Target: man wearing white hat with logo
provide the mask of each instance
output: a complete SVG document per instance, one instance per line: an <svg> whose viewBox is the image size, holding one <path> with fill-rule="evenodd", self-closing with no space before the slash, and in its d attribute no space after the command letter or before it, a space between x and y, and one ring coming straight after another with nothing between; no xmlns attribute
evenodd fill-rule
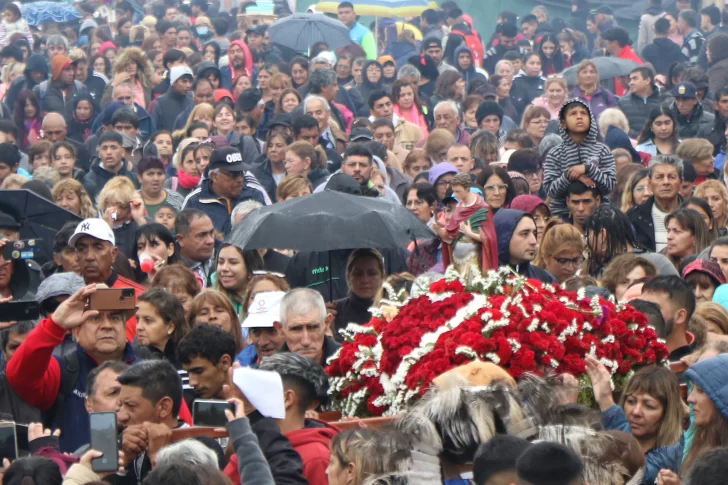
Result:
<svg viewBox="0 0 728 485"><path fill-rule="evenodd" d="M231 227L230 213L240 203L247 200L255 200L266 206L265 198L261 192L246 185L245 180L245 172L247 168L243 162L242 156L239 150L233 147L216 148L211 155L206 175L200 186L188 195L183 205L183 210L192 208L203 211L212 219L214 227L226 234L230 231Z"/></svg>
<svg viewBox="0 0 728 485"><path fill-rule="evenodd" d="M170 88L166 93L155 100L152 110L151 115L155 123L157 130L164 130L173 131L174 127L174 123L177 116L188 108L192 108L194 102L190 93L193 81L193 72L187 65L171 67L169 74Z"/></svg>
<svg viewBox="0 0 728 485"><path fill-rule="evenodd" d="M285 334L273 324L280 321L280 303L286 293L282 291L273 291L269 292L262 292L255 295L253 302L248 310L247 318L242 323L242 328L248 328L252 345L248 345L235 359L243 366L253 366L258 364L261 359L273 355L278 352L285 342Z"/></svg>

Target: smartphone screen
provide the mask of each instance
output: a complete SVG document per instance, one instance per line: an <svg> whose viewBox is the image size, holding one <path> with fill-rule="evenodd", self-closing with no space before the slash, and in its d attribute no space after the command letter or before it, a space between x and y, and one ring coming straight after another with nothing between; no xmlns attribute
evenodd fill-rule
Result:
<svg viewBox="0 0 728 485"><path fill-rule="evenodd" d="M112 472L118 470L119 466L117 424L116 414L112 412L104 412L100 413L90 413L90 420L91 448L98 451L102 452L104 456L92 460L92 470L96 472Z"/></svg>
<svg viewBox="0 0 728 485"><path fill-rule="evenodd" d="M228 423L224 411L228 409L234 412L234 406L226 401L216 400L196 400L193 404L193 418L194 426L223 427Z"/></svg>
<svg viewBox="0 0 728 485"><path fill-rule="evenodd" d="M136 306L136 302L135 293L133 288L106 288L102 289L97 289L90 297L89 301L91 309L98 310L106 310L110 311L117 310L135 310Z"/></svg>
<svg viewBox="0 0 728 485"><path fill-rule="evenodd" d="M24 424L15 424L16 433L17 445L19 452L29 452L28 435L28 425Z"/></svg>
<svg viewBox="0 0 728 485"><path fill-rule="evenodd" d="M36 301L13 301L0 304L0 314L3 321L13 321L34 320L40 317L40 304Z"/></svg>
<svg viewBox="0 0 728 485"><path fill-rule="evenodd" d="M16 459L18 454L17 449L16 431L14 422L2 422L0 425L0 460L6 458L12 461Z"/></svg>
<svg viewBox="0 0 728 485"><path fill-rule="evenodd" d="M28 240L11 241L13 242L8 241L3 251L4 260L28 259L32 259L36 257L40 251L42 239L26 239Z"/></svg>

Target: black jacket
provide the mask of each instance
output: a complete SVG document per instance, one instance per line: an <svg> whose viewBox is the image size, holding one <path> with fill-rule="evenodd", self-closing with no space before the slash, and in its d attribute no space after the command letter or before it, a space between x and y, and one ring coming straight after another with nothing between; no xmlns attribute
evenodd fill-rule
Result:
<svg viewBox="0 0 728 485"><path fill-rule="evenodd" d="M705 111L702 104L698 103L695 107L691 117L689 119L679 113L674 100L669 105L677 121L679 133L681 139L692 138L703 138L708 136L712 132L714 121L714 115Z"/></svg>
<svg viewBox="0 0 728 485"><path fill-rule="evenodd" d="M540 76L533 76L519 75L513 79L513 86L510 93L510 97L517 112L520 118L528 105L536 98L544 94L544 89L545 79Z"/></svg>
<svg viewBox="0 0 728 485"><path fill-rule="evenodd" d="M361 298L351 292L347 297L335 302L337 315L334 320L334 335L337 340L341 340L340 330L345 329L349 323L363 324L367 323L371 320L372 316L369 310L374 304L374 300Z"/></svg>
<svg viewBox="0 0 728 485"><path fill-rule="evenodd" d="M87 97L93 99L85 86L81 83L77 81L73 82L66 95L57 84L51 80L45 81L34 87L33 91L37 95L40 102L41 112L46 113L55 112L63 114L65 119L71 119L77 99Z"/></svg>
<svg viewBox="0 0 728 485"><path fill-rule="evenodd" d="M499 263L504 266L509 266L517 273L528 278L537 279L545 283L556 283L555 279L548 271L533 265L528 262L522 264L516 265L511 264L510 247L510 243L517 225L523 217L527 217L529 215L521 210L507 209L500 209L496 214L494 218L494 223L498 241Z"/></svg>
<svg viewBox="0 0 728 485"><path fill-rule="evenodd" d="M177 116L194 103L191 95L183 95L171 88L167 93L161 96L155 100L151 115L157 130L167 130L171 132L174 130L174 126Z"/></svg>
<svg viewBox="0 0 728 485"><path fill-rule="evenodd" d="M139 189L140 185L136 175L126 169L126 161L123 161L121 170L115 174L101 167L99 159L92 166L89 172L85 175L82 183L92 200L95 200L98 194L107 182L116 176L124 176L132 180L136 188Z"/></svg>
<svg viewBox="0 0 728 485"><path fill-rule="evenodd" d="M656 252L656 245L653 218L652 217L652 210L654 202L654 196L651 196L647 201L629 210L627 215L633 227L637 241L649 252Z"/></svg>
<svg viewBox="0 0 728 485"><path fill-rule="evenodd" d="M619 100L618 106L623 112L627 118L630 126L629 136L633 138L637 138L641 131L653 108L658 107L663 102L663 98L656 85L653 85L653 92L648 98L643 98L632 93L626 95Z"/></svg>
<svg viewBox="0 0 728 485"><path fill-rule="evenodd" d="M645 46L641 54L642 59L646 62L650 62L653 66L657 74L667 75L671 65L677 62L686 62L686 59L682 52L680 47L668 38L656 38L652 43Z"/></svg>
<svg viewBox="0 0 728 485"><path fill-rule="evenodd" d="M331 336L325 335L324 337L322 359L323 360L322 365L324 365L329 358L334 355L341 345L335 341ZM285 343L281 348L280 352L289 352L288 348L287 343Z"/></svg>
<svg viewBox="0 0 728 485"><path fill-rule="evenodd" d="M31 78L31 72L36 71L44 74L44 80L48 79L49 73L49 67L47 59L43 54L33 54L28 58L23 77L16 78L8 89L5 98L5 103L11 112L14 110L15 101L19 93L25 89L32 89L38 84Z"/></svg>
<svg viewBox="0 0 728 485"><path fill-rule="evenodd" d="M277 202L276 192L277 186L273 177L271 163L268 157L266 155L262 162L253 164L252 171L253 174L261 185L266 191L269 197L273 203Z"/></svg>

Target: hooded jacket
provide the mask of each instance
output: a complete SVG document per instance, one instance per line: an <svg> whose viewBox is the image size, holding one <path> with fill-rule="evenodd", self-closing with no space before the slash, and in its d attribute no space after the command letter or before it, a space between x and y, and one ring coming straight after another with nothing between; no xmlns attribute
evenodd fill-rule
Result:
<svg viewBox="0 0 728 485"><path fill-rule="evenodd" d="M628 135L622 130L614 125L610 125L609 127L604 141L610 150L614 150L620 148L627 150L630 154L634 163L642 163L640 156L636 149L633 147Z"/></svg>
<svg viewBox="0 0 728 485"><path fill-rule="evenodd" d="M671 40L665 37L655 38L653 42L645 46L641 52L643 60L652 64L657 74L668 75L669 67L677 62L686 62L686 59L681 50L680 46Z"/></svg>
<svg viewBox="0 0 728 485"><path fill-rule="evenodd" d="M232 80L241 74L240 70L236 71L231 62L228 66L223 66L220 70L220 87L233 91ZM243 41L238 40L231 42L228 48L228 57L229 59L230 48L235 45L240 46L245 54L245 64L243 69L249 76L253 76L253 60L252 55L247 45Z"/></svg>
<svg viewBox="0 0 728 485"><path fill-rule="evenodd" d="M714 115L705 111L702 104L698 102L693 111L692 116L688 118L680 114L674 99L670 104L669 108L673 113L677 121L679 135L681 139L694 138L706 138L712 131L715 119Z"/></svg>
<svg viewBox="0 0 728 485"><path fill-rule="evenodd" d="M92 200L96 200L98 194L107 182L116 176L125 176L134 182L135 188L139 189L140 185L136 175L128 170L126 166L126 161L122 161L122 166L120 171L115 174L107 170L101 166L101 161L97 158L88 173L84 177L82 183Z"/></svg>
<svg viewBox="0 0 728 485"><path fill-rule="evenodd" d="M652 43L655 37L654 26L657 20L663 17L666 13L664 9L661 5L654 5L648 7L640 19L637 46L637 52L641 53L648 44Z"/></svg>
<svg viewBox="0 0 728 485"><path fill-rule="evenodd" d="M494 223L498 241L498 250L499 264L503 266L509 266L517 273L528 278L537 279L545 283L554 283L555 281L552 275L543 269L533 265L529 262L513 266L510 261L510 243L514 232L519 222L525 217L532 217L525 212L518 210L501 208L495 215Z"/></svg>
<svg viewBox="0 0 728 485"><path fill-rule="evenodd" d="M522 71L513 79L513 83L510 96L514 107L521 117L528 105L535 99L543 95L544 91L545 79L541 76L528 76Z"/></svg>
<svg viewBox="0 0 728 485"><path fill-rule="evenodd" d="M485 76L476 70L475 62L475 58L471 49L464 43L455 49L454 56L455 67L462 76L467 88L476 78L486 82ZM465 52L469 54L471 58L471 66L465 70L461 69L458 60L460 54Z"/></svg>
<svg viewBox="0 0 728 485"><path fill-rule="evenodd" d="M622 97L618 103L618 107L622 110L628 120L630 128L629 136L633 138L637 138L645 124L652 110L657 107L663 102L663 98L657 86L653 84L652 88L653 92L649 97L643 98L631 92Z"/></svg>
<svg viewBox="0 0 728 485"><path fill-rule="evenodd" d="M544 187L548 196L552 198L550 207L553 215L564 216L569 213L566 202L570 181L567 176L568 169L584 163L586 170L585 174L595 182L603 201L608 201L608 197L616 182L616 169L613 155L607 146L597 141L598 128L593 115L587 104L577 99L577 102L586 107L590 114L590 125L588 133L583 142L577 145L563 126L559 126L559 133L563 141L549 151L544 166ZM568 103L561 109L560 119L565 118L565 109L573 103Z"/></svg>
<svg viewBox="0 0 728 485"><path fill-rule="evenodd" d="M151 116L157 130L166 130L172 132L174 128L176 117L186 109L194 106L194 102L191 93L183 94L171 87L166 93L155 100L154 105L151 112Z"/></svg>
<svg viewBox="0 0 728 485"><path fill-rule="evenodd" d="M331 440L341 431L337 428L329 425L323 422L311 419L306 419L303 429L293 431L286 434L286 437L290 440L293 447L299 454L303 462L303 473L310 484L327 483L327 477L326 470L329 466L330 452L329 447Z"/></svg>
<svg viewBox="0 0 728 485"><path fill-rule="evenodd" d="M47 58L41 54L32 54L28 59L26 63L26 68L24 72L24 76L14 80L6 93L5 102L8 107L12 112L14 108L16 99L19 93L25 89L32 89L38 84L31 78L31 72L36 71L44 74L44 80L47 80L50 73Z"/></svg>
<svg viewBox="0 0 728 485"><path fill-rule="evenodd" d="M93 133L93 124L97 115L95 102L91 94L87 92L77 97L73 103L71 111L71 117L67 119L67 137L83 144ZM76 107L81 100L90 100L93 110L91 117L85 121L78 120L76 116Z"/></svg>
<svg viewBox="0 0 728 485"><path fill-rule="evenodd" d="M62 72L66 65L72 62L70 58L61 55L51 58L52 76L51 80L44 81L33 88L34 93L37 95L40 103L41 112L46 113L53 112L62 113L67 121L73 117L73 109L76 99L82 96L91 95L86 87L78 81L74 80L68 88L64 90L58 82Z"/></svg>
<svg viewBox="0 0 728 485"><path fill-rule="evenodd" d="M199 65L196 74L196 78L199 79L207 78L210 73L216 73L218 76L218 78L221 78L221 70L214 62L210 61L202 61Z"/></svg>
<svg viewBox="0 0 728 485"><path fill-rule="evenodd" d="M383 74L376 83L372 83L368 78L366 74L368 67L375 65L382 69L381 65L378 61L372 60L366 63L363 68L363 74L362 83L353 88L352 91L356 91L363 101L363 107L361 111L357 113L359 116L368 117L370 113L369 102L369 97L374 91L383 89Z"/></svg>

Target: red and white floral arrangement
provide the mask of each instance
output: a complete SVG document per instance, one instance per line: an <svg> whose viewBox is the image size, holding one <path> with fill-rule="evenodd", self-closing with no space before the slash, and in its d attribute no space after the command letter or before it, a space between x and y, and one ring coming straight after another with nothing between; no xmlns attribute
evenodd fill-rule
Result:
<svg viewBox="0 0 728 485"><path fill-rule="evenodd" d="M632 373L632 367L665 362L669 351L647 323L647 318L629 305L618 305L599 297L588 298L536 280L527 280L504 267L482 276L474 269L466 282L452 267L447 270L444 279L432 283L428 291L414 292L401 304L392 293L379 309L372 309L375 316L367 325L351 324L342 332L345 340L340 350L329 360L330 392L334 406L346 416L378 416L400 414L425 393L435 377L453 368L477 359L501 365L517 380L526 371L542 375L547 372L568 373L578 377L582 390L580 401L590 401L590 383L585 371L584 357L588 354L596 356L611 372L613 388L620 389Z"/></svg>

